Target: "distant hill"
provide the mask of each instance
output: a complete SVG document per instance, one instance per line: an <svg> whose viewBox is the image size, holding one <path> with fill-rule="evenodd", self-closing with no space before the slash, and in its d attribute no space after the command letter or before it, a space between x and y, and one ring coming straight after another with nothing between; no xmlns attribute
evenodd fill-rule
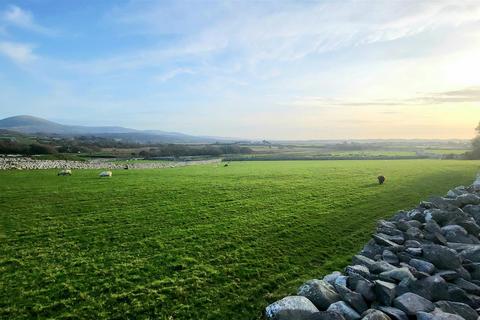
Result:
<svg viewBox="0 0 480 320"><path fill-rule="evenodd" d="M222 138L202 137L173 132L167 132L155 130L139 130L128 128L113 126L92 127L88 126L78 126L64 125L41 118L28 115L22 115L5 118L0 121L0 129L30 134L58 135L63 136L75 136L86 135L106 137L120 139L127 141L143 143L212 143L218 141L226 141Z"/></svg>

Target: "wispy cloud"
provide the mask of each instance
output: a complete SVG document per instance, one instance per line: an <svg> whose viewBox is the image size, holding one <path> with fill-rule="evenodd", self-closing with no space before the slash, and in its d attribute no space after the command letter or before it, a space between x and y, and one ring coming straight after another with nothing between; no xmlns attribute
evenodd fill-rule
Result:
<svg viewBox="0 0 480 320"><path fill-rule="evenodd" d="M480 87L471 87L462 89L449 91L439 92L428 94L418 99L426 103L443 103L458 102L462 102L466 103L471 102L480 103Z"/></svg>
<svg viewBox="0 0 480 320"><path fill-rule="evenodd" d="M392 106L433 105L447 103L480 103L480 87L469 87L456 90L427 93L420 93L414 96L405 98L381 99L369 99L363 100L330 98L309 96L296 98L289 103L280 103L281 105L285 105L303 107L339 107L343 106L348 107L372 107L383 106L387 107Z"/></svg>
<svg viewBox="0 0 480 320"><path fill-rule="evenodd" d="M192 69L186 68L177 68L156 76L155 79L160 82L166 82L182 74L194 74L194 72Z"/></svg>
<svg viewBox="0 0 480 320"><path fill-rule="evenodd" d="M0 14L0 19L5 25L12 26L34 32L39 34L51 36L56 34L56 31L50 28L41 25L36 22L32 13L19 7L14 5L11 5L6 8L6 10Z"/></svg>
<svg viewBox="0 0 480 320"><path fill-rule="evenodd" d="M27 64L37 60L37 56L33 53L33 49L32 45L24 43L3 41L0 41L0 54L2 54L10 59L14 62L21 65Z"/></svg>
<svg viewBox="0 0 480 320"><path fill-rule="evenodd" d="M244 4L239 2L227 3L217 3L206 6L201 3L189 2L186 10L187 3L167 2L158 3L131 1L127 6L117 8L107 16L111 21L129 26L129 32L145 33L163 35L174 35L176 40L172 45L185 54L205 53L218 54L225 51L232 50L236 52L236 64L239 60L248 67L266 61L288 61L297 60L312 54L327 52L339 49L395 40L446 26L457 26L474 21L480 21L480 2L467 2L456 3L444 1L428 2L407 1L383 3L373 1L319 2L260 2Z"/></svg>

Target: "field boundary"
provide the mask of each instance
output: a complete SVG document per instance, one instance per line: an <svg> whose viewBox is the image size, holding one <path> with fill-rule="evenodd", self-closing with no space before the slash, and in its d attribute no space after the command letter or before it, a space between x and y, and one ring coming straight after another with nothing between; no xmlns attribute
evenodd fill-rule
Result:
<svg viewBox="0 0 480 320"><path fill-rule="evenodd" d="M471 320L478 319L480 305L480 174L470 187L459 186L449 191L445 197L433 197L409 211L400 211L390 219L378 221L376 230L371 239L358 254L353 257L352 264L346 267L343 273L336 271L325 276L322 280L316 279L309 280L299 287L296 295L288 296L269 305L265 311L267 319L283 320L296 319L406 319L414 317L418 319L462 319Z"/></svg>

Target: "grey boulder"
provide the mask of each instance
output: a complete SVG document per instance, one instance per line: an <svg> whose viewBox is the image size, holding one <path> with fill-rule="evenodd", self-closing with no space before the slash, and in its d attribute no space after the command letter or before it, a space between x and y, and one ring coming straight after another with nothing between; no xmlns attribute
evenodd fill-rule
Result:
<svg viewBox="0 0 480 320"><path fill-rule="evenodd" d="M397 308L391 307L382 306L378 306L377 309L378 309L386 314L393 320L408 320L408 316L401 310Z"/></svg>
<svg viewBox="0 0 480 320"><path fill-rule="evenodd" d="M416 294L408 292L394 299L393 304L395 307L403 311L410 316L414 316L418 312L422 311L427 312L432 312L435 308L434 304L430 301Z"/></svg>
<svg viewBox="0 0 480 320"><path fill-rule="evenodd" d="M431 262L437 267L441 269L455 269L461 267L461 260L457 252L444 246L433 244L427 244L422 246L423 254L423 258Z"/></svg>
<svg viewBox="0 0 480 320"><path fill-rule="evenodd" d="M319 311L313 304L310 300L305 297L301 296L288 296L269 305L266 309L265 314L267 319L276 320L305 320L309 319L309 316Z"/></svg>
<svg viewBox="0 0 480 320"><path fill-rule="evenodd" d="M478 315L476 311L472 308L466 304L462 303L455 302L449 301L437 301L439 302L435 302L435 306L445 312L453 314L456 314L462 317L466 320L476 320L478 319Z"/></svg>
<svg viewBox="0 0 480 320"><path fill-rule="evenodd" d="M335 312L341 314L347 320L354 320L361 319L361 318L360 314L347 304L347 303L343 301L339 301L330 305L327 311Z"/></svg>
<svg viewBox="0 0 480 320"><path fill-rule="evenodd" d="M421 272L425 272L432 275L435 270L435 266L431 263L430 262L418 259L412 259L409 261L409 265L413 267L417 270Z"/></svg>
<svg viewBox="0 0 480 320"><path fill-rule="evenodd" d="M371 309L369 309L363 313L362 316L363 317L362 320L391 320L391 318L386 314L379 310Z"/></svg>
<svg viewBox="0 0 480 320"><path fill-rule="evenodd" d="M314 279L309 281L300 286L297 293L299 296L303 296L307 298L320 310L326 310L331 304L340 300L340 296L335 291L333 286L323 280Z"/></svg>

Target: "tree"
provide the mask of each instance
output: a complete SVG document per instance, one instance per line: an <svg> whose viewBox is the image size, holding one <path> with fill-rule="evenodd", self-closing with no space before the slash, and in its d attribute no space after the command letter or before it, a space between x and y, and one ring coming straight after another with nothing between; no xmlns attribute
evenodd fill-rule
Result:
<svg viewBox="0 0 480 320"><path fill-rule="evenodd" d="M480 159L480 121L479 124L476 129L477 133L477 135L472 141L472 151L467 153L466 155L468 159Z"/></svg>

